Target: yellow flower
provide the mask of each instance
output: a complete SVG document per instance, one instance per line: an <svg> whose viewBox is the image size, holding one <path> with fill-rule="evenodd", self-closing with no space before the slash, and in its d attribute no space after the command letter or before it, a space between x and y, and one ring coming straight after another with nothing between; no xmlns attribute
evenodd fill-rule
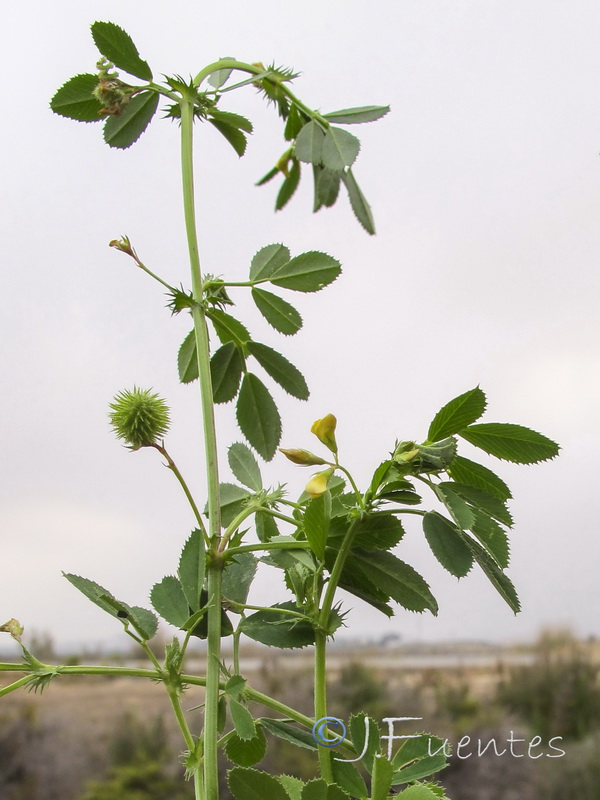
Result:
<svg viewBox="0 0 600 800"><path fill-rule="evenodd" d="M338 449L335 437L335 431L337 422L336 418L333 414L329 414L324 417L315 421L311 428L311 432L315 434L320 441L333 453L337 453Z"/></svg>
<svg viewBox="0 0 600 800"><path fill-rule="evenodd" d="M314 454L304 449L287 449L279 448L279 452L283 454L291 461L296 464L307 466L318 465L322 465L327 463L325 460Z"/></svg>
<svg viewBox="0 0 600 800"><path fill-rule="evenodd" d="M308 483L305 488L305 491L313 498L319 497L327 491L328 483L334 472L334 468L330 468L322 472L316 474Z"/></svg>

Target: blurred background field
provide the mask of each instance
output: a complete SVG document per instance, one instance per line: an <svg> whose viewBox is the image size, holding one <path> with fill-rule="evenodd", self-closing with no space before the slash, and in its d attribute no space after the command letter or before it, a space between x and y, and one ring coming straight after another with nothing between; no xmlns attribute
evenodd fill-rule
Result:
<svg viewBox="0 0 600 800"><path fill-rule="evenodd" d="M376 644L346 643L333 647L329 664L330 713L344 720L358 711L367 711L386 733L385 717L422 717L422 721L397 723L393 732L399 736L426 730L454 745L449 767L438 776L454 800L556 800L571 796L583 800L597 800L600 771L597 749L600 744L600 642L594 639L578 640L567 630L547 631L530 645L502 646L483 643L409 644L390 637ZM191 785L183 783L177 756L182 746L171 719L166 694L152 681L121 678L76 677L55 679L40 697L17 691L0 700L0 797L4 800L181 800L194 797ZM310 651L277 652L251 644L241 667L251 686L269 693L311 715ZM269 748L259 767L305 778L312 776L316 761L314 754L268 736ZM135 663L133 654L86 653L68 656L71 663ZM37 656L47 661L64 661L65 654L54 654L51 639L37 636ZM202 690L194 688L185 693L185 709L202 704ZM203 670L203 653L197 650L188 661L187 671ZM458 757L455 745L465 736L461 753ZM3 674L2 685L12 681L8 674ZM478 742L488 749L478 756ZM538 736L537 747L527 747Z"/></svg>

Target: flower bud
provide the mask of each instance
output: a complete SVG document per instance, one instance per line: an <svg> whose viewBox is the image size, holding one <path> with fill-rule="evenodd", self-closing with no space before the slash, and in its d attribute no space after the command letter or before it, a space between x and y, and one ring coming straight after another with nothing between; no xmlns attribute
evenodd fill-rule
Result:
<svg viewBox="0 0 600 800"><path fill-rule="evenodd" d="M305 466L322 465L327 463L325 460L314 454L304 449L287 449L279 448L279 452L283 454L291 461L296 464Z"/></svg>
<svg viewBox="0 0 600 800"><path fill-rule="evenodd" d="M337 422L336 417L332 414L328 414L324 418L316 420L311 427L311 432L315 434L320 441L332 452L336 454L338 449L335 437L335 431Z"/></svg>
<svg viewBox="0 0 600 800"><path fill-rule="evenodd" d="M319 497L327 491L328 483L334 472L334 468L330 468L315 475L308 483L305 488L305 491L313 498Z"/></svg>
<svg viewBox="0 0 600 800"><path fill-rule="evenodd" d="M20 641L20 637L25 629L23 627L16 619L12 618L4 624L0 626L0 632L5 632L9 633L12 637L18 641Z"/></svg>
<svg viewBox="0 0 600 800"><path fill-rule="evenodd" d="M116 395L114 402L110 404L111 411L109 415L112 426L118 438L125 440L134 450L156 444L158 439L162 438L168 430L170 422L169 411L167 404L158 394L152 394L150 390L141 390L134 386L133 391L123 391Z"/></svg>

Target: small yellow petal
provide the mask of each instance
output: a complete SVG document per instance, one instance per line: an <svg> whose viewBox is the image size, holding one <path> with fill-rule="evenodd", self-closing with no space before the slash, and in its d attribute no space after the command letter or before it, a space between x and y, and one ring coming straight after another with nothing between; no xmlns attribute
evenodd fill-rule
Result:
<svg viewBox="0 0 600 800"><path fill-rule="evenodd" d="M335 437L335 431L337 422L336 418L333 414L329 414L324 417L315 421L311 428L311 432L315 434L320 441L333 453L337 453L338 449Z"/></svg>

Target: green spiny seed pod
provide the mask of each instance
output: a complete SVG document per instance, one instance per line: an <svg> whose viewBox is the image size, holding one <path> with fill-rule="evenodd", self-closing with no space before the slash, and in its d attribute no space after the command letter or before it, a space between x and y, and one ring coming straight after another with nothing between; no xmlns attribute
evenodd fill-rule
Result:
<svg viewBox="0 0 600 800"><path fill-rule="evenodd" d="M123 391L118 393L110 405L111 411L109 415L111 424L118 438L126 441L133 450L154 445L168 430L170 422L169 409L165 401L150 390L143 390L134 386L133 391Z"/></svg>

